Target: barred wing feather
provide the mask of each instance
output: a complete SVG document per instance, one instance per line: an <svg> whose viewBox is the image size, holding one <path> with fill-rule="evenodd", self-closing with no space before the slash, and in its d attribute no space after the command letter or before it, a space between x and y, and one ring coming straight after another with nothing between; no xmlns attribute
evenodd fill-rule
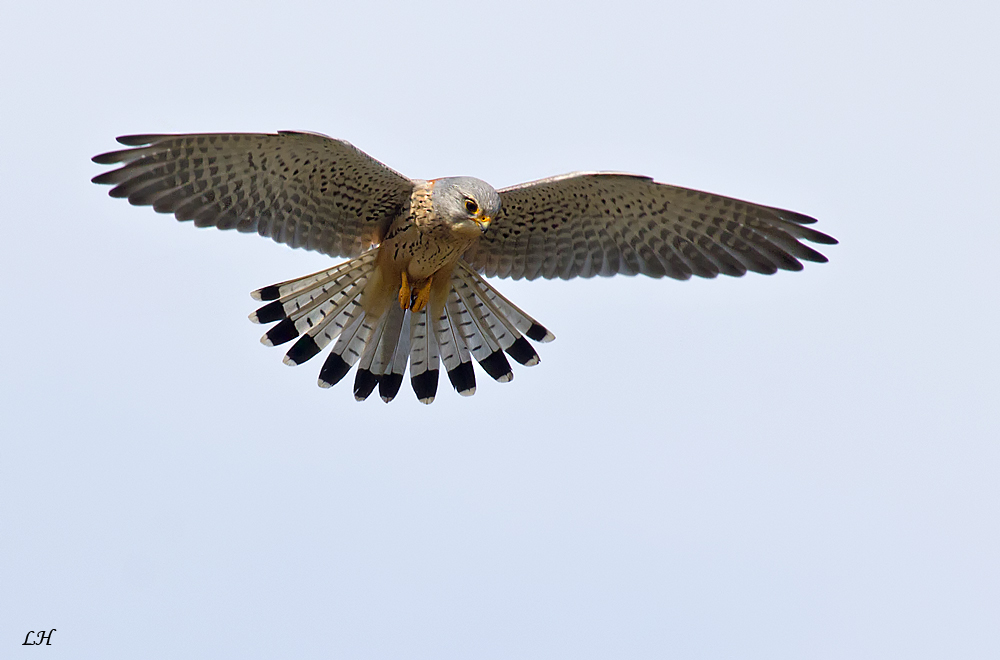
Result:
<svg viewBox="0 0 1000 660"><path fill-rule="evenodd" d="M111 197L127 198L132 205L150 205L158 212L174 214L179 221L193 220L196 226L254 232L282 243L341 257L355 257L380 240L411 194L413 182L346 142L313 133L284 131L277 134L238 134L137 135L120 137L117 141L132 148L102 154L93 158L95 163L121 166L93 178L94 183L112 185Z"/></svg>
<svg viewBox="0 0 1000 660"><path fill-rule="evenodd" d="M539 277L564 279L620 274L687 279L693 275L710 278L721 274L739 276L749 271L771 274L779 270L801 270L803 261L826 262L826 257L800 241L835 245L836 240L807 226L816 220L798 213L661 183L644 176L614 173L574 173L500 189L501 212L477 245L464 255L474 269L488 276L534 279Z"/></svg>

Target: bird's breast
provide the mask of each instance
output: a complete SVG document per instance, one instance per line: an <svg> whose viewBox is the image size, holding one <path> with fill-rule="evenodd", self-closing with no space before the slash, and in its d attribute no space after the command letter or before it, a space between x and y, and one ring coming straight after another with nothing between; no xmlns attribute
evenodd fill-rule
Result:
<svg viewBox="0 0 1000 660"><path fill-rule="evenodd" d="M400 231L390 234L380 247L381 255L381 262L399 272L406 271L411 280L419 281L430 277L447 264L453 264L462 253L471 246L471 241L455 234L448 227L439 225L429 225L419 226L414 223Z"/></svg>

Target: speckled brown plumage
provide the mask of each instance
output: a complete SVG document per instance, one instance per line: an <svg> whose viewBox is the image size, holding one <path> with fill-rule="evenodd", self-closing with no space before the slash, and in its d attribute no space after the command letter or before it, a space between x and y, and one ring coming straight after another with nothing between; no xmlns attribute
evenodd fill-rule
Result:
<svg viewBox="0 0 1000 660"><path fill-rule="evenodd" d="M693 190L657 183L646 177L617 174L583 173L555 177L499 190L503 209L489 231L464 258L487 276L534 279L538 277L563 279L621 274L687 279L693 275L712 278L719 274L739 276L749 271L772 274L778 270L801 270L800 260L826 262L826 257L799 242L799 238L828 245L837 241L805 226L816 221L804 215Z"/></svg>
<svg viewBox="0 0 1000 660"><path fill-rule="evenodd" d="M110 196L127 198L132 205L151 205L158 212L174 214L178 220L193 220L196 226L254 232L293 247L319 251L335 257L354 257L378 242L411 194L412 182L344 141L308 133L286 132L275 134L138 135L118 138L123 144L137 147L95 156L94 162L123 166L94 178L95 183L115 185Z"/></svg>

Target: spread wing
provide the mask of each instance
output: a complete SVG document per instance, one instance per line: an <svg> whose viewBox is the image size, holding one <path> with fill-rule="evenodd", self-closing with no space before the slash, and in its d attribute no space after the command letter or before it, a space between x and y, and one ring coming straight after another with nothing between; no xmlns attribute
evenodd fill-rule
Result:
<svg viewBox="0 0 1000 660"><path fill-rule="evenodd" d="M312 133L282 132L275 134L132 135L118 138L118 142L133 148L101 154L92 159L98 164L122 166L93 178L94 183L113 185L110 196L127 198L132 205L149 205L159 212L174 214L178 220L193 220L196 226L255 232L281 243L343 257L355 257L381 238L408 199L412 188L411 181L344 141Z"/></svg>
<svg viewBox="0 0 1000 660"><path fill-rule="evenodd" d="M614 173L573 173L500 189L501 212L478 243L463 256L473 267L488 276L534 279L538 277L563 279L621 274L688 279L693 275L712 278L720 273L737 277L749 271L764 273L803 269L800 260L825 262L827 258L800 241L834 245L838 241L807 226L816 220L801 214L656 182L647 177Z"/></svg>

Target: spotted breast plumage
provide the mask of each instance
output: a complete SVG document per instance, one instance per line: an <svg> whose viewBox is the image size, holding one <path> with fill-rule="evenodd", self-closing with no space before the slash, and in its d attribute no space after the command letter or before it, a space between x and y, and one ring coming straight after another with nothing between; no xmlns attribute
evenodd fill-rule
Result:
<svg viewBox="0 0 1000 660"><path fill-rule="evenodd" d="M110 195L194 222L195 226L254 232L290 246L319 251L348 261L317 273L261 288L250 295L266 303L249 316L254 323L274 324L260 340L269 347L294 341L284 357L285 364L300 365L334 344L318 375L321 387L336 385L357 364L353 394L362 401L376 389L387 403L397 395L408 367L415 396L424 404L434 401L442 362L451 384L463 396L475 393L474 359L494 379L506 383L514 377L506 355L529 367L540 361L529 340L545 343L555 336L498 292L483 276L535 279L644 274L678 279L802 269L801 261L826 262L826 257L803 243L836 244L836 240L807 226L816 220L797 213L655 182L648 177L617 173L573 173L501 189L469 176L411 181L346 142L313 133L285 131L274 134L133 135L117 139L128 148L95 156L96 164L119 166L93 178L94 183L113 185Z"/></svg>

